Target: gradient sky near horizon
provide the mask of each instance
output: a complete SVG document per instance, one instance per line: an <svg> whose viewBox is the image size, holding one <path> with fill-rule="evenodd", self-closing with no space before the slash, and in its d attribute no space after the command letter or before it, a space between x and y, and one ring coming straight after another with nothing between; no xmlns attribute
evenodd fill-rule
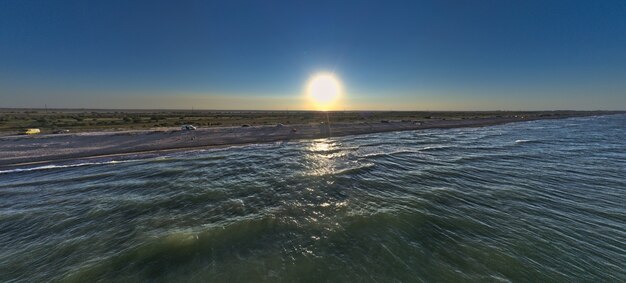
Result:
<svg viewBox="0 0 626 283"><path fill-rule="evenodd" d="M61 1L0 0L0 107L108 108L215 109L311 109L302 96L308 78L318 72L334 72L343 82L346 97L336 109L361 110L520 110L585 109L626 110L626 3L622 0L585 1L480 1L173 1Z"/></svg>

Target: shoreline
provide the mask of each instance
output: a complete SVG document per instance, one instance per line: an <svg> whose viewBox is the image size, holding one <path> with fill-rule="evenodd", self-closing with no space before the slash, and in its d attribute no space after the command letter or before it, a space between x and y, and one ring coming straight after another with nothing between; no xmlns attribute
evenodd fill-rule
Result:
<svg viewBox="0 0 626 283"><path fill-rule="evenodd" d="M397 122L389 121L377 123L337 123L329 125L317 123L276 126L200 128L194 131L168 130L151 130L104 132L90 132L70 134L27 136L6 136L0 138L0 169L12 169L27 166L48 164L83 159L90 159L193 150L229 146L282 141L336 137L352 135L414 130L471 127L480 127L527 121L620 114L603 112L588 112L565 115L549 116L492 117L487 118L452 120L433 120L418 122Z"/></svg>

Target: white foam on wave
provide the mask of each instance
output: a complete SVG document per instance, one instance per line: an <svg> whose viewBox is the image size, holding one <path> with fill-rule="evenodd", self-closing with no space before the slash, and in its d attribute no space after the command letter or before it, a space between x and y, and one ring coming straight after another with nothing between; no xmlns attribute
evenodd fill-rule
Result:
<svg viewBox="0 0 626 283"><path fill-rule="evenodd" d="M64 168L81 167L83 166L102 165L114 164L135 161L131 160L120 161L112 160L113 161L93 162L88 162L71 164L59 165L48 165L26 168L20 168L5 170L0 170L0 174L12 173L25 172L43 170L57 169Z"/></svg>
<svg viewBox="0 0 626 283"><path fill-rule="evenodd" d="M418 150L420 151L424 151L435 150L451 148L454 146L442 145L437 145L435 146L427 146L420 149Z"/></svg>
<svg viewBox="0 0 626 283"><path fill-rule="evenodd" d="M373 163L364 163L366 164L361 164L356 166L340 169L336 170L330 174L336 175L351 173L359 170L371 168L375 166L375 164Z"/></svg>
<svg viewBox="0 0 626 283"><path fill-rule="evenodd" d="M531 140L519 139L521 140L515 140L515 143L524 143L531 142Z"/></svg>

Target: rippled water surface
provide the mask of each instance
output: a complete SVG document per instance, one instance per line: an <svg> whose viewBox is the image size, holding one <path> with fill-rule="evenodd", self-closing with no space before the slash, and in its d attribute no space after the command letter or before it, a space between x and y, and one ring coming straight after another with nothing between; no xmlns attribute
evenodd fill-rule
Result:
<svg viewBox="0 0 626 283"><path fill-rule="evenodd" d="M311 281L521 281L626 281L626 115L523 122L491 127L414 131L242 146L171 154L126 161L99 160L0 172L0 281L42 281L55 280L89 282L96 280L155 281Z"/></svg>

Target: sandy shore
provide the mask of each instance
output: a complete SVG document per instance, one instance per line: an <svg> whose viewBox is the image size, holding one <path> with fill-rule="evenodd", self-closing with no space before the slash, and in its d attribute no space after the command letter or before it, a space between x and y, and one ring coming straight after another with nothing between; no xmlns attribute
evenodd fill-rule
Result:
<svg viewBox="0 0 626 283"><path fill-rule="evenodd" d="M205 147L267 142L330 137L383 132L440 128L467 127L476 127L530 120L564 118L579 116L597 115L597 113L576 114L544 117L539 116L499 117L476 119L448 120L430 120L423 122L410 122L390 121L386 123L339 123L330 125L322 124L286 125L282 127L273 126L245 127L200 128L194 131L182 131L178 129L108 132L96 132L68 134L26 136L12 136L0 138L0 168L5 168L46 163L55 161L152 152L159 151L191 149Z"/></svg>

